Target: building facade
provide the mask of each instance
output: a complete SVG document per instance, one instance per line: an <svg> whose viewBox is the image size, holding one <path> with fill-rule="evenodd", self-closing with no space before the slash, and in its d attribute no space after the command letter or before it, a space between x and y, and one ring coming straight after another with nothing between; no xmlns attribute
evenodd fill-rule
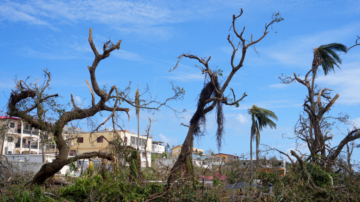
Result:
<svg viewBox="0 0 360 202"><path fill-rule="evenodd" d="M1 150L1 154L5 155L10 154L40 154L41 152L40 130L30 126L31 125L18 118L14 117L4 116L0 116L1 134L0 138Z"/></svg>
<svg viewBox="0 0 360 202"><path fill-rule="evenodd" d="M182 145L178 145L178 146L172 148L171 151L171 157L178 157L180 155L181 151L181 149ZM204 150L196 148L193 148L193 153L204 153Z"/></svg>
<svg viewBox="0 0 360 202"><path fill-rule="evenodd" d="M163 154L165 151L165 146L162 144L165 142L157 141L152 141L152 153L161 154Z"/></svg>
<svg viewBox="0 0 360 202"><path fill-rule="evenodd" d="M218 157L221 163L226 163L231 162L235 160L239 160L239 157L234 155L221 153L215 154L216 157Z"/></svg>
<svg viewBox="0 0 360 202"><path fill-rule="evenodd" d="M112 131L101 131L93 133L90 137L90 133L80 133L76 135L76 138L69 142L69 155L72 156L88 152L99 151L106 151L108 148L108 141L114 140L116 136ZM126 146L130 146L136 149L139 141L139 147L141 162L141 167L146 167L146 157L148 162L148 166L151 167L152 140L150 136L147 140L147 136L140 136L140 139L138 139L138 135L125 130L123 131L117 131L121 138L124 142ZM145 152L145 144L146 146L146 155Z"/></svg>
<svg viewBox="0 0 360 202"><path fill-rule="evenodd" d="M42 131L33 127L22 119L15 117L4 116L0 116L0 154L6 155L13 154L42 154L43 152L46 154L56 154L57 150L52 135L47 133L48 132L43 132L43 142L41 142L41 138L40 136ZM63 136L65 140L72 134L82 132L80 128L71 128L65 125L63 132ZM42 145L44 142L44 150L42 150Z"/></svg>

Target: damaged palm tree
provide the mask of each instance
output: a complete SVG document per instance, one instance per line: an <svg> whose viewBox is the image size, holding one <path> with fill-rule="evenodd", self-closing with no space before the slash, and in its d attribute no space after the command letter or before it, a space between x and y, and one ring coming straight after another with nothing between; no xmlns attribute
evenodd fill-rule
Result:
<svg viewBox="0 0 360 202"><path fill-rule="evenodd" d="M139 89L137 89L135 96L136 114L137 121L138 133L137 150L137 156L136 154L137 160L137 164L138 176L137 176L141 181L142 179L141 162L139 147L141 146L139 145L143 143L141 142L140 141L140 96Z"/></svg>
<svg viewBox="0 0 360 202"><path fill-rule="evenodd" d="M17 85L11 93L7 108L7 114L11 116L19 117L32 126L52 135L57 148L59 152L55 160L50 163L44 164L34 177L31 184L42 184L48 178L60 171L64 166L81 159L98 158L106 159L111 161L115 158L110 153L98 151L90 152L81 154L74 157L68 158L69 148L63 135L63 129L66 124L73 121L92 117L100 112L111 112L110 116L93 131L96 131L112 117L115 129L115 123L119 128L114 118L120 112L125 112L128 116L129 108L118 107L123 103L127 104L132 107L136 107L135 101L128 96L130 87L128 87L123 91L118 90L117 86L112 86L109 91L100 88L97 81L95 72L100 62L110 56L111 52L120 49L121 39L115 45L110 41L103 44L103 54L99 53L92 39L92 29L90 29L88 41L95 56L92 66L88 66L91 82L85 81L91 93L92 98L90 107L83 108L76 105L72 93L71 96L72 109L66 112L66 108L56 103L55 99L59 94L46 95L46 90L48 90L51 79L51 74L44 69L46 81L42 88L23 80L18 81ZM175 94L171 97L162 102L155 100L151 100L143 104L140 108L158 111L160 107L164 106L169 107L167 103L172 100L182 99L185 91L181 88L173 85L172 88ZM99 100L96 104L95 95L99 96Z"/></svg>
<svg viewBox="0 0 360 202"><path fill-rule="evenodd" d="M304 110L300 117L298 122L295 127L295 134L299 140L306 142L310 153L308 160L310 160L321 165L322 169L329 171L331 170L336 158L347 143L359 138L360 138L360 133L358 128L355 128L345 136L338 146L332 147L330 143L334 135L331 134L331 124L326 120L331 119L346 123L348 122L348 115L340 116L339 117L325 116L331 109L339 97L339 93L332 97L331 94L331 90L327 88L321 88L319 89L315 82L317 78L316 76L320 64L326 76L336 66L340 69L341 60L339 56L336 52L342 52L346 53L348 50L345 45L338 43L332 43L330 44L320 46L314 50L314 58L312 64L312 68L308 71L303 79L294 73L294 77L284 76L280 78L283 83L288 84L296 81L306 87L308 93L303 105ZM322 101L323 98L326 101Z"/></svg>
<svg viewBox="0 0 360 202"><path fill-rule="evenodd" d="M233 98L224 95L226 89L235 74L243 65L248 48L262 40L268 33L268 28L273 24L282 20L279 13L275 14L270 23L265 25L265 29L263 35L255 41L251 34L251 41L249 42L242 37L245 30L245 26L240 34L235 27L235 21L242 16L243 11L242 8L239 15L233 15L232 26L231 26L236 36L240 41L236 46L231 39L229 34L227 39L233 50L231 57L231 71L222 86L221 86L218 80L218 76L219 72L210 69L209 64L211 57L207 58L200 58L197 56L189 54L182 54L174 68L169 71L173 71L177 68L180 61L183 57L197 60L202 66L200 67L201 71L208 79L200 94L196 111L191 119L187 135L181 149L181 152L170 173L168 179L168 183L174 182L180 175L187 166L186 162L189 157L190 159L193 148L194 136L204 135L204 130L200 127L205 125L206 118L206 114L213 110L217 106L217 112L216 116L217 120L217 128L216 137L219 151L220 150L224 131L223 125L224 119L222 108L222 104L239 106L239 102L245 97L247 96L245 92L240 99L236 99L235 92L231 89ZM234 62L236 54L240 47L241 57L237 64Z"/></svg>

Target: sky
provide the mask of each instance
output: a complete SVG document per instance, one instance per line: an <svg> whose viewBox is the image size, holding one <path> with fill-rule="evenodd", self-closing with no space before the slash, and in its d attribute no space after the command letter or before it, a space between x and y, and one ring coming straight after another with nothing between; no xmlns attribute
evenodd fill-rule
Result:
<svg viewBox="0 0 360 202"><path fill-rule="evenodd" d="M161 140L172 146L182 144L187 134L187 128L179 124L188 124L196 108L198 96L204 84L204 76L196 65L200 65L195 60L183 59L175 71L168 72L177 63L177 57L183 53L189 53L202 57L212 57L209 63L212 70L221 69L225 73L220 79L220 83L224 81L230 71L231 46L226 39L229 33L235 42L239 41L230 29L233 14L238 14L242 7L244 12L235 24L239 30L246 26L244 37L249 40L252 33L255 40L263 34L265 24L270 22L273 14L279 12L285 20L271 27L267 36L254 47L249 49L243 66L236 74L229 85L239 98L245 91L248 96L241 102L239 107L224 106L225 124L225 134L222 149L218 150L216 142L216 121L214 112L207 115L206 136L195 140L194 146L206 150L211 149L217 152L240 155L250 153L250 117L247 110L253 105L271 110L278 116L277 129L266 128L261 133L261 143L289 153L290 149L297 149L304 153L308 152L303 143L295 143L293 131L302 109L303 101L307 93L305 87L298 83L286 85L280 83L279 75L291 75L295 72L303 76L310 69L313 55L313 49L321 45L336 42L351 46L360 32L360 1L354 0L331 1L309 0L260 0L196 1L130 1L100 0L56 1L50 0L8 1L0 0L0 69L0 104L1 110L5 110L11 89L15 87L14 78L23 79L29 78L29 82L43 82L43 69L48 69L52 76L50 93L59 93L57 103L68 104L72 93L78 105L85 108L91 104L91 96L84 79L90 80L87 66L92 64L94 56L88 42L89 28L93 28L93 38L96 46L100 52L103 44L110 39L115 43L121 39L121 47L100 63L96 71L96 76L100 85L109 88L114 85L121 89L125 89L131 80L131 97L135 96L136 89L144 92L148 84L152 97L160 101L172 96L171 82L185 89L186 93L183 100L169 102L170 106L178 111L187 110L178 117L170 109L163 107L155 113L144 111L140 111L140 132L144 135L149 116L153 121L151 131L154 140ZM321 72L318 81L319 87L332 89L333 97L337 92L340 96L329 115L334 116L341 112L348 113L352 122L360 127L360 46L354 48L346 54L340 54L343 61L340 68L326 76ZM125 113L121 114L122 120L119 124L125 129L137 133L137 122L134 108L130 108L130 122ZM334 126L332 146L337 145L352 126L341 124ZM94 116L97 123L101 123L110 114L106 112ZM91 130L84 121L75 123L87 132ZM359 149L354 149L353 160L360 161ZM266 156L275 156L282 158L278 153L270 152ZM111 128L111 124L107 123L104 128ZM122 107L128 106L123 102Z"/></svg>

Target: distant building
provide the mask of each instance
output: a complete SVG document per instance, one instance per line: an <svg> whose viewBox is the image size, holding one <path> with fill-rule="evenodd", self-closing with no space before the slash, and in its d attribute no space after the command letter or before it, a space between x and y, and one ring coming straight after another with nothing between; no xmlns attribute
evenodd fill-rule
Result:
<svg viewBox="0 0 360 202"><path fill-rule="evenodd" d="M25 121L19 118L15 117L4 116L0 116L0 154L8 155L9 154L42 154L42 144L40 135L42 131L38 129L33 127ZM51 133L44 132L43 136L44 148L44 154L56 154L56 146L52 140L53 137ZM69 137L69 134L80 133L82 132L80 128L71 128L65 125L63 132L63 136L65 140Z"/></svg>
<svg viewBox="0 0 360 202"><path fill-rule="evenodd" d="M235 160L239 160L239 157L234 155L221 153L216 154L214 155L219 158L221 163L226 163L231 162Z"/></svg>
<svg viewBox="0 0 360 202"><path fill-rule="evenodd" d="M152 153L154 153L161 154L165 152L165 146L162 144L165 142L157 141L152 141Z"/></svg>
<svg viewBox="0 0 360 202"><path fill-rule="evenodd" d="M80 133L76 135L75 139L69 141L69 155L74 156L88 152L99 151L106 151L108 148L108 141L114 140L115 136L113 132L104 130L105 131L96 132L92 134L92 137L90 137L90 133ZM146 167L146 157L148 160L149 167L151 167L152 140L151 136L148 138L148 142L146 136L141 135L139 141L139 147L141 162L141 167ZM127 146L131 146L133 148L137 148L138 142L138 135L125 130L122 131L118 131L118 133ZM145 151L145 144L147 144L146 149L147 157Z"/></svg>
<svg viewBox="0 0 360 202"><path fill-rule="evenodd" d="M178 146L172 148L171 151L171 157L178 157L180 154L181 153L181 149L182 145L178 145ZM204 153L204 150L196 148L193 148L193 152L191 153L200 153L198 152Z"/></svg>
<svg viewBox="0 0 360 202"><path fill-rule="evenodd" d="M212 166L217 166L221 164L219 164L219 160L217 157L209 155L200 155L196 153L193 153L191 156L192 164L196 167L200 167L205 168L212 169ZM175 163L177 159L177 157L173 157L171 158L167 158L169 159L163 158L155 159L155 163L160 167L167 167L172 168Z"/></svg>
<svg viewBox="0 0 360 202"><path fill-rule="evenodd" d="M19 118L15 117L4 116L0 116L0 127L1 125L0 134L0 154L6 155L7 154L41 154L40 134L40 130L30 126L29 124Z"/></svg>

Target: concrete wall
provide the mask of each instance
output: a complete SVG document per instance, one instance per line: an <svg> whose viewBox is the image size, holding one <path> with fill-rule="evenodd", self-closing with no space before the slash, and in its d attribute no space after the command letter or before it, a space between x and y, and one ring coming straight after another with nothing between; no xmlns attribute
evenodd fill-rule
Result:
<svg viewBox="0 0 360 202"><path fill-rule="evenodd" d="M40 169L43 164L42 161L42 155L37 155L31 154L33 155L6 155L6 156L11 164L20 172L24 173L25 172L32 172L37 173ZM65 175L70 170L69 166L65 165L60 171L60 175L61 174ZM52 162L55 158L55 156L51 155L45 155L45 161L48 162Z"/></svg>
<svg viewBox="0 0 360 202"><path fill-rule="evenodd" d="M13 161L9 161L12 165L14 169L14 171L16 171L20 173L26 173L31 172L34 174L35 174L39 171L43 164L40 162L31 162ZM61 174L65 175L68 170L69 170L69 166L65 166L60 170L60 174Z"/></svg>
<svg viewBox="0 0 360 202"><path fill-rule="evenodd" d="M171 159L155 159L155 164L159 167L168 167L172 168L175 163L177 159L173 158L169 158ZM205 160L192 160L193 165L197 167L209 168L210 169L213 167L211 166L215 164L214 163L213 161Z"/></svg>

